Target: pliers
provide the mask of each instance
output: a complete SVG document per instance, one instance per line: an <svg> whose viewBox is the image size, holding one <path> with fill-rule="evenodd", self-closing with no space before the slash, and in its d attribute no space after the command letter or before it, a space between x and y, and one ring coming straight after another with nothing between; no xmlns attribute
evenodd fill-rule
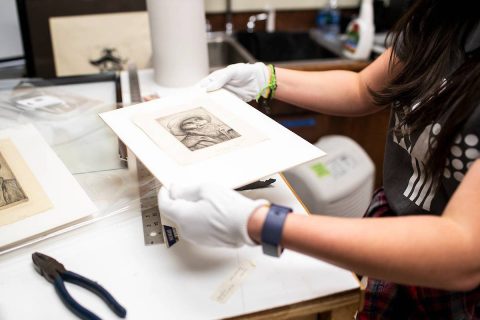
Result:
<svg viewBox="0 0 480 320"><path fill-rule="evenodd" d="M68 292L64 284L65 281L78 285L92 292L104 300L111 310L118 316L122 318L126 318L126 309L121 306L113 297L109 292L97 283L71 271L67 271L63 265L54 259L44 254L38 252L32 253L32 258L36 271L47 280L54 285L56 291L64 304L68 308L81 319L90 320L102 320L97 315L80 305Z"/></svg>

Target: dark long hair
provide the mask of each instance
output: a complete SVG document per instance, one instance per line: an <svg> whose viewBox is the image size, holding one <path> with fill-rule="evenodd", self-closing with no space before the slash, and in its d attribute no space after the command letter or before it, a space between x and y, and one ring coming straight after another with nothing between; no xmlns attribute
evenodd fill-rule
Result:
<svg viewBox="0 0 480 320"><path fill-rule="evenodd" d="M458 1L436 0L416 0L391 31L393 42L393 51L397 53L402 66L395 78L380 91L372 93L377 104L384 105L392 105L401 116L399 125L393 130L401 130L401 127L408 126L412 132L422 130L428 125L437 122L441 124L442 128L436 139L429 142L429 153L426 160L426 171L437 178L443 171L451 143L462 126L480 103L480 56L478 48L469 53L465 53L465 45L468 37L480 20L478 12L475 8L476 1L462 0ZM389 66L393 68L393 56Z"/></svg>

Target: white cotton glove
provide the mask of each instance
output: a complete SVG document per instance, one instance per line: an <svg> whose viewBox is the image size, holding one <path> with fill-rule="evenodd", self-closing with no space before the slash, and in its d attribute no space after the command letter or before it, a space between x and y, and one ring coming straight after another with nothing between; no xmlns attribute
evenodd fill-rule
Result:
<svg viewBox="0 0 480 320"><path fill-rule="evenodd" d="M240 247L245 244L256 245L248 235L247 226L248 219L255 209L269 203L265 200L252 200L233 190L212 184L198 185L183 185L173 184L168 192L163 186L160 191L158 197L160 212L175 223L179 229L180 237L190 242L208 246L225 247Z"/></svg>
<svg viewBox="0 0 480 320"><path fill-rule="evenodd" d="M212 73L204 79L200 81L199 86L208 92L217 90L223 88L233 93L246 102L256 99L259 93L268 85L270 77L270 70L264 63L258 62L254 64L240 63L230 65L223 69L218 70Z"/></svg>

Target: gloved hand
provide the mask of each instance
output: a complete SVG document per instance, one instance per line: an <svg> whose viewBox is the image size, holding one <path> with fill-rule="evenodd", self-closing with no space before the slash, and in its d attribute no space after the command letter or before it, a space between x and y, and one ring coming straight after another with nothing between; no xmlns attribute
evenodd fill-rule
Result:
<svg viewBox="0 0 480 320"><path fill-rule="evenodd" d="M180 237L190 242L208 246L239 247L245 244L251 245L255 244L248 234L247 227L248 219L255 209L268 204L267 200L252 200L247 198L235 191L214 184L196 185L183 185L173 184L169 191L162 187L158 196L159 207L162 214L173 221L179 229Z"/></svg>
<svg viewBox="0 0 480 320"><path fill-rule="evenodd" d="M223 69L218 70L212 73L204 79L200 81L199 86L206 89L207 92L214 91L223 88L235 94L244 101L248 102L257 98L258 94L268 85L270 78L270 70L264 63L258 62L254 64L240 63L230 65Z"/></svg>

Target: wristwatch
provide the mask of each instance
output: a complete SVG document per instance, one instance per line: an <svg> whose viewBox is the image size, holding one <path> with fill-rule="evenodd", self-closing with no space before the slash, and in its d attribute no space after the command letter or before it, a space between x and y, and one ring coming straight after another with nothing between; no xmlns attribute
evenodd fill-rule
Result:
<svg viewBox="0 0 480 320"><path fill-rule="evenodd" d="M263 252L264 254L276 257L279 257L283 251L283 247L280 246L282 235L283 228L287 215L293 210L287 207L271 204L261 231L261 240Z"/></svg>

